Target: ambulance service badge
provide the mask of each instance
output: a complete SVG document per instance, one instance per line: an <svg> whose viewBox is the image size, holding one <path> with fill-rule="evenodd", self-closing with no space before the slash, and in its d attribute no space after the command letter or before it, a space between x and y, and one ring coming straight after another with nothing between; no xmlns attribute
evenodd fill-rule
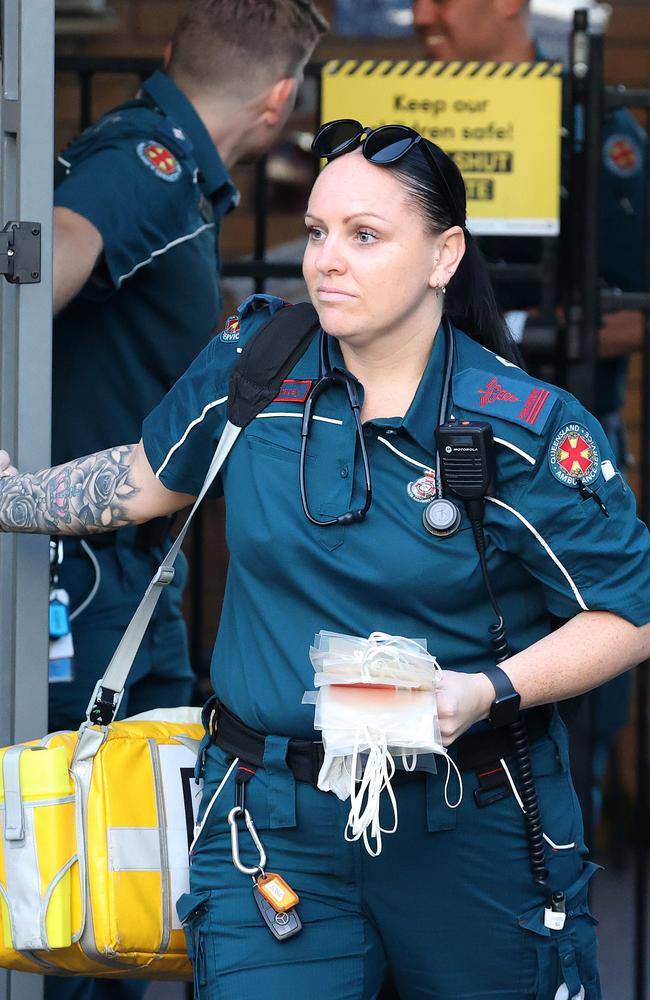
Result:
<svg viewBox="0 0 650 1000"><path fill-rule="evenodd" d="M586 427L577 423L569 423L558 430L551 443L548 456L551 472L558 481L567 486L578 489L581 484L588 486L598 477L600 470L600 456L598 447L593 437Z"/></svg>
<svg viewBox="0 0 650 1000"><path fill-rule="evenodd" d="M642 166L642 155L640 149L632 137L624 134L615 134L608 138L603 148L604 166L619 177L631 177L638 173Z"/></svg>
<svg viewBox="0 0 650 1000"><path fill-rule="evenodd" d="M155 142L140 142L137 147L137 153L141 160L161 179L171 182L178 180L182 172L180 164L174 155L165 147Z"/></svg>
<svg viewBox="0 0 650 1000"><path fill-rule="evenodd" d="M226 321L224 328L220 335L220 341L227 343L238 342L240 335L240 317L236 314L230 316Z"/></svg>
<svg viewBox="0 0 650 1000"><path fill-rule="evenodd" d="M407 486L407 494L414 500L420 503L427 503L436 497L436 484L435 473L431 470L417 480L409 482Z"/></svg>

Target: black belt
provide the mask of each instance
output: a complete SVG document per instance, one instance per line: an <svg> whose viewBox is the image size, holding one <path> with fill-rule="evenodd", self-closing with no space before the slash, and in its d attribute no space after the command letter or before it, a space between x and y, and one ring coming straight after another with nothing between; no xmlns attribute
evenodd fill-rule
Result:
<svg viewBox="0 0 650 1000"><path fill-rule="evenodd" d="M212 742L228 754L256 768L263 767L265 740L264 734L246 725L218 702L211 735ZM450 748L449 753L461 771L473 770L512 754L511 737L505 728L466 734L458 738ZM297 780L317 785L318 775L324 760L324 751L322 742L294 739L289 739L286 761L288 766ZM551 710L549 706L542 706L521 713L526 725L529 742L534 741L547 733Z"/></svg>

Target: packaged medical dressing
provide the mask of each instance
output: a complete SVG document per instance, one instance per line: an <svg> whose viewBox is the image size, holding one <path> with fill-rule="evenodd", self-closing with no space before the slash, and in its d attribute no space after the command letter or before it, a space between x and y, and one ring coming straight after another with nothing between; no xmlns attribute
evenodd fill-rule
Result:
<svg viewBox="0 0 650 1000"><path fill-rule="evenodd" d="M436 659L426 650L426 642L375 632L365 639L321 630L310 649L310 658L315 671L315 691L305 693L303 703L315 704L315 728L321 731L325 755L317 786L325 791L333 791L343 802L350 797L351 805L345 836L349 841L362 838L369 853L375 857L381 850L381 834L397 830L397 806L391 783L397 766L414 771L419 759L426 769L434 770L433 754L442 754L452 764L442 745L437 715L436 690L440 683L442 671ZM379 819L380 800L383 792L392 805L393 821L389 828L382 828Z"/></svg>

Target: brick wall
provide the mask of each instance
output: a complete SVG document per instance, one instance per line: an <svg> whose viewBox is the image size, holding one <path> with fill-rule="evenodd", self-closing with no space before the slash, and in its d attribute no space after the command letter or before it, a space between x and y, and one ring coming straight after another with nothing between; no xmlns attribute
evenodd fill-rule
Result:
<svg viewBox="0 0 650 1000"><path fill-rule="evenodd" d="M638 0L638 7L635 3L615 4L606 39L605 54L605 70L608 83L622 83L628 86L643 87L650 87L650 6L646 0Z"/></svg>

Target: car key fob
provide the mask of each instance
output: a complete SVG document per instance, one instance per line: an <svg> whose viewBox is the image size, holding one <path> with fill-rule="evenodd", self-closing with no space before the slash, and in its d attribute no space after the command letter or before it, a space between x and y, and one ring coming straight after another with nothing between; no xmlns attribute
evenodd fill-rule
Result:
<svg viewBox="0 0 650 1000"><path fill-rule="evenodd" d="M262 895L256 885L253 888L253 896L266 925L278 941L285 941L299 932L303 927L295 908L279 913Z"/></svg>

